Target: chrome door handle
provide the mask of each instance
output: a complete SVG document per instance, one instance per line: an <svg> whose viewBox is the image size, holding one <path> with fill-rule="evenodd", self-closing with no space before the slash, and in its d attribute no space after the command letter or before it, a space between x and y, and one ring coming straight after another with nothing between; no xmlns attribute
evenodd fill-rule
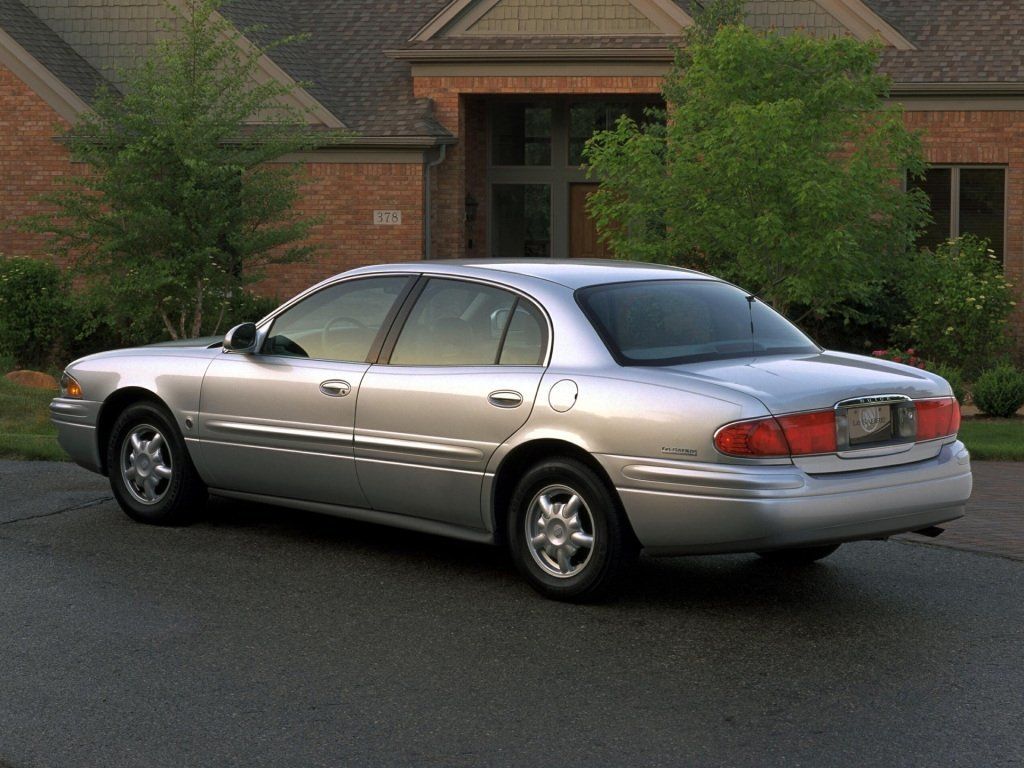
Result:
<svg viewBox="0 0 1024 768"><path fill-rule="evenodd" d="M333 397L342 397L347 395L351 390L351 386L348 382L341 380L329 380L322 382L319 386L320 392L325 395Z"/></svg>
<svg viewBox="0 0 1024 768"><path fill-rule="evenodd" d="M523 402L523 398L520 393L510 390L501 390L493 392L488 395L488 401L495 406L505 408L514 408L518 406Z"/></svg>

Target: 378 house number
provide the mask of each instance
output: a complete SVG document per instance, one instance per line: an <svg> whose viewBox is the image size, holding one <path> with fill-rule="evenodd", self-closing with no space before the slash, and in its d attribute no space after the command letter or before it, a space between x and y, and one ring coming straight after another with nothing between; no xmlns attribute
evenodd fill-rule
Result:
<svg viewBox="0 0 1024 768"><path fill-rule="evenodd" d="M402 215L400 210L374 210L373 215L373 223L378 226L399 225L402 223Z"/></svg>

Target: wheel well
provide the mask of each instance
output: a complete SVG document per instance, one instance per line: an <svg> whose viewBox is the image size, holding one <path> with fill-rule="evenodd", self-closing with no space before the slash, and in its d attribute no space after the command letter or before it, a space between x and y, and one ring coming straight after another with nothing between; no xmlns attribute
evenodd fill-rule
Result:
<svg viewBox="0 0 1024 768"><path fill-rule="evenodd" d="M495 538L498 543L504 544L506 535L506 523L509 512L509 505L517 483L526 471L535 464L547 459L564 457L573 458L593 470L605 485L613 501L622 513L621 501L614 486L603 467L585 450L570 442L554 439L540 439L518 446L503 460L496 473L492 495L492 508ZM628 528L632 530L627 517L623 513L623 518Z"/></svg>
<svg viewBox="0 0 1024 768"><path fill-rule="evenodd" d="M128 387L116 391L105 400L100 410L97 423L97 444L101 469L104 475L108 474L107 459L107 447L113 426L119 415L129 406L141 402L148 402L167 410L166 404L151 391L137 387Z"/></svg>

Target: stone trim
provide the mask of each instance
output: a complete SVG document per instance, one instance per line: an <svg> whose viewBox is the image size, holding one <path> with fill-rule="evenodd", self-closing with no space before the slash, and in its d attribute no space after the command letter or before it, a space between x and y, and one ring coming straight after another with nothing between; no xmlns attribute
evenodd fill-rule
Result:
<svg viewBox="0 0 1024 768"><path fill-rule="evenodd" d="M47 103L60 117L69 122L73 122L80 114L88 109L87 104L7 33L0 28L0 64L4 65Z"/></svg>
<svg viewBox="0 0 1024 768"><path fill-rule="evenodd" d="M916 47L897 30L860 0L817 0L818 5L834 17L857 37L863 40L879 37L886 43L898 50L916 50Z"/></svg>

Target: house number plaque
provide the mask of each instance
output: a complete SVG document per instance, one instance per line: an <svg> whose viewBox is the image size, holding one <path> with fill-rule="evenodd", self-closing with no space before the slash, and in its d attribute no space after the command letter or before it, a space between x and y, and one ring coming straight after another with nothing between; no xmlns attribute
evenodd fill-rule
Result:
<svg viewBox="0 0 1024 768"><path fill-rule="evenodd" d="M374 225L380 226L399 225L402 223L402 214L400 210L374 210L373 215L373 219Z"/></svg>

